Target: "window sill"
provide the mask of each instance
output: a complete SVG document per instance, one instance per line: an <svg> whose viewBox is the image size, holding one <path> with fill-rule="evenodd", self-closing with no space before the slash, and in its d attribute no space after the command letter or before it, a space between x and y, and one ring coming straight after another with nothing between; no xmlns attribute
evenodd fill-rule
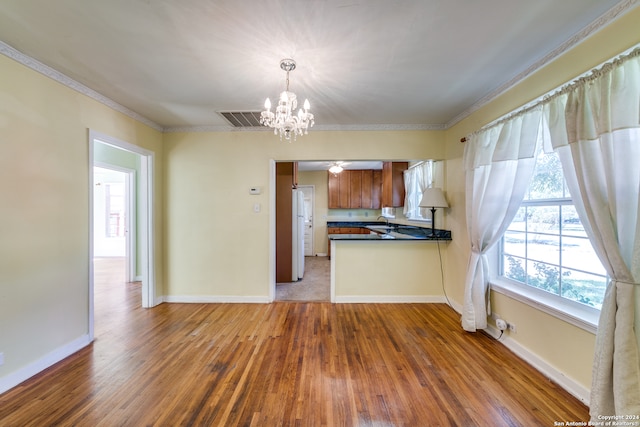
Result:
<svg viewBox="0 0 640 427"><path fill-rule="evenodd" d="M496 292L507 296L530 306L566 322L593 334L597 332L597 327L600 314L599 310L555 296L546 292L502 278L494 278L490 280L491 289Z"/></svg>

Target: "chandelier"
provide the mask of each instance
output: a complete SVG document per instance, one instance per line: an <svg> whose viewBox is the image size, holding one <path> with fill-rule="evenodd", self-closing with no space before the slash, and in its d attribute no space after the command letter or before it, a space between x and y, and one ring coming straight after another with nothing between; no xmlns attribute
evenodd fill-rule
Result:
<svg viewBox="0 0 640 427"><path fill-rule="evenodd" d="M292 59L284 59L280 61L280 68L286 72L286 89L281 94L274 114L271 110L271 103L268 97L264 103L265 109L261 114L260 124L273 128L275 135L280 135L280 139L284 139L291 142L292 136L294 141L298 135L308 134L308 127L313 127L314 123L314 115L308 111L310 108L309 100L305 99L302 109L299 109L296 115L297 103L297 98L295 94L289 91L289 72L296 68L296 62Z"/></svg>

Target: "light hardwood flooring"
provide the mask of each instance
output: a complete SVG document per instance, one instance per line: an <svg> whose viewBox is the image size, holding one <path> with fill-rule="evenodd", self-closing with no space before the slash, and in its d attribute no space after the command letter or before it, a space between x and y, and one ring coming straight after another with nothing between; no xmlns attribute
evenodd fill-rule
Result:
<svg viewBox="0 0 640 427"><path fill-rule="evenodd" d="M553 426L556 421L587 421L588 408L483 333L470 334L461 330L458 314L444 304L347 304L280 302L268 304L163 304L150 310L140 308L140 284L123 284L108 270L95 275L111 283L96 283L96 341L86 348L0 396L0 426L408 426Z"/></svg>

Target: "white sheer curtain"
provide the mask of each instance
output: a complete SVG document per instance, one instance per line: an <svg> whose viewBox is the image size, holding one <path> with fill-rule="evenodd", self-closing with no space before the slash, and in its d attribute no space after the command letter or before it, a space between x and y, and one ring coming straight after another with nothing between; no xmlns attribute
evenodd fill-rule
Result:
<svg viewBox="0 0 640 427"><path fill-rule="evenodd" d="M640 49L636 49L633 53L610 64L564 89L546 102L545 111L553 146L559 153L567 183L578 213L597 254L612 279L608 286L602 307L596 340L590 408L591 418L598 421L598 415L640 415L640 218L638 214L640 209Z"/></svg>
<svg viewBox="0 0 640 427"><path fill-rule="evenodd" d="M462 326L467 331L473 332L487 327L487 316L490 312L488 289L489 271L486 253L500 238L511 222L523 199L535 166L535 152L542 115L542 105L508 118L495 125L471 135L466 143L464 154L467 229L471 245L471 251L465 283L462 319Z"/></svg>
<svg viewBox="0 0 640 427"><path fill-rule="evenodd" d="M424 216L419 205L423 193L425 189L431 187L433 183L433 161L428 160L412 167L404 172L405 194L405 201L403 210L403 214L408 218L420 218Z"/></svg>

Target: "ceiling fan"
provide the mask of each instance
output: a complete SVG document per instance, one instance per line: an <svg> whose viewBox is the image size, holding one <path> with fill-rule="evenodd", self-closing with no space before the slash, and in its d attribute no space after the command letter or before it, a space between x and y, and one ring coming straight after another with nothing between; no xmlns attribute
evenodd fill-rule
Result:
<svg viewBox="0 0 640 427"><path fill-rule="evenodd" d="M344 170L344 167L351 163L350 162L336 161L329 167L329 172L330 172L335 176Z"/></svg>

